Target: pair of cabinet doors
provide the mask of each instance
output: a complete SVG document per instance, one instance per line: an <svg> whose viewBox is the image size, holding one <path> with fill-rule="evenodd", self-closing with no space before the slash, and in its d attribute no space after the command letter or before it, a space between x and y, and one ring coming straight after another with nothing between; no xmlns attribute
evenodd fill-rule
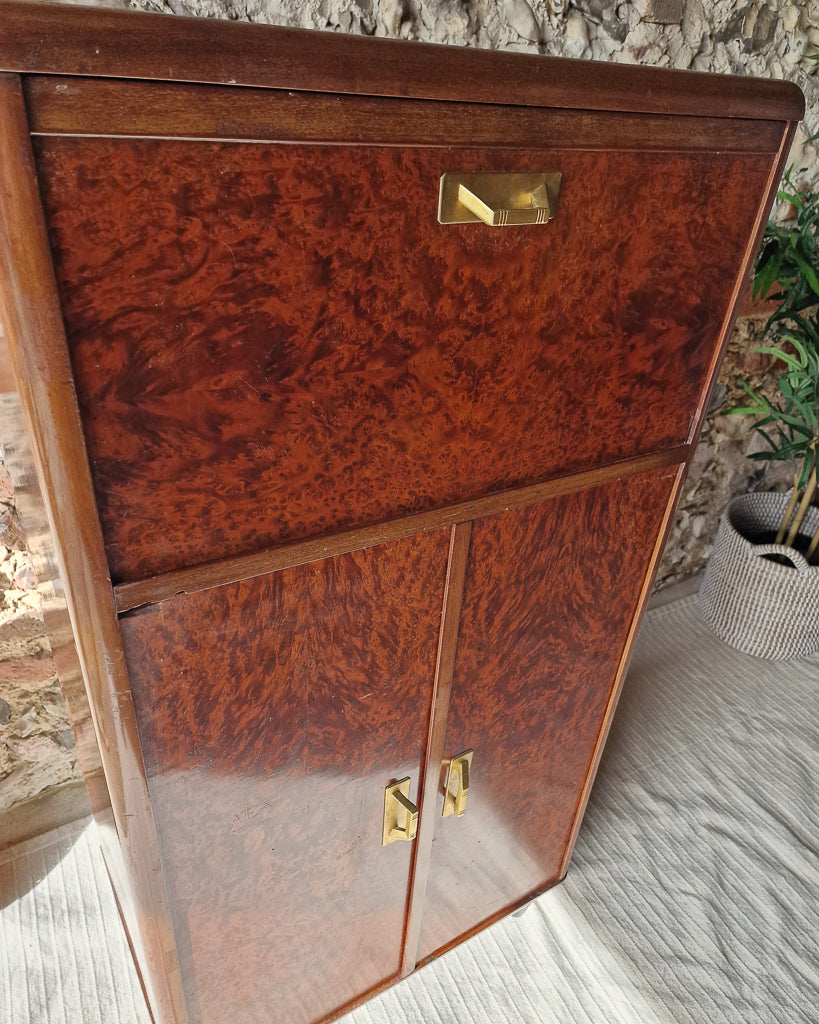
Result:
<svg viewBox="0 0 819 1024"><path fill-rule="evenodd" d="M794 86L401 42L4 0L0 55L0 300L77 646L64 659L83 675L117 835L109 864L156 1019L201 1024L307 1024L336 1013L562 877L629 645L685 464L690 460L737 297L805 103ZM523 228L441 221L438 202L444 175L561 175L554 217ZM419 812L416 839L383 844L386 787L403 779ZM473 752L465 813L442 816L445 761ZM489 219L518 210L504 200Z"/></svg>
<svg viewBox="0 0 819 1024"><path fill-rule="evenodd" d="M406 957L420 962L488 919L558 880L613 684L677 472L672 466L452 527L440 529L192 594L180 595L125 614L120 620L185 987L203 1022L257 1022L277 1006L277 1020L314 1021L400 973ZM444 713L446 757L473 750L470 786L464 815L442 816L446 771L427 759L447 579L462 590L459 620L447 628L455 644L449 703ZM418 805L426 781L438 790L432 822L421 820L417 839L382 844L386 785L410 777L410 800ZM409 907L420 907L420 928L408 922Z"/></svg>

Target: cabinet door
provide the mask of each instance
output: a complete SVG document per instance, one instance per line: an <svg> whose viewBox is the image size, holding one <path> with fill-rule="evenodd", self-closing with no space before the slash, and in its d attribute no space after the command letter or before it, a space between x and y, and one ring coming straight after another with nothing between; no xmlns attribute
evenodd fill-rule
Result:
<svg viewBox="0 0 819 1024"><path fill-rule="evenodd" d="M121 625L191 1019L209 1024L293 1024L316 1020L399 971L412 844L400 841L381 847L385 785L409 775L415 800L427 736L448 546L448 531L439 531L206 591L176 597L125 616Z"/></svg>
<svg viewBox="0 0 819 1024"><path fill-rule="evenodd" d="M474 522L472 533L446 735L446 756L474 749L468 800L463 817L440 817L443 798L439 798L419 952L420 960L512 905L558 880L561 865L636 607L677 472L665 469Z"/></svg>
<svg viewBox="0 0 819 1024"><path fill-rule="evenodd" d="M770 175L771 155L488 148L259 145L182 140L48 137L36 139L37 165L63 297L73 369L110 566L118 583L420 511L685 443L745 250L757 208L747 197L763 193ZM546 228L498 230L475 224L440 225L436 212L442 173L468 171L560 171L564 178L556 215ZM475 134L486 136L476 113Z"/></svg>

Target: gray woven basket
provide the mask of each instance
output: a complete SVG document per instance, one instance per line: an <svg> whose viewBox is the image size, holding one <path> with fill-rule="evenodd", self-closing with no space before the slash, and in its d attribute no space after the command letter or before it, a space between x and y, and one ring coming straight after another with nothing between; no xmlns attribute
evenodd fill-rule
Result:
<svg viewBox="0 0 819 1024"><path fill-rule="evenodd" d="M767 543L754 543L753 539L775 534L787 504L787 494L755 493L741 496L730 503L721 519L716 540L699 593L699 605L704 620L717 636L731 646L746 653L774 660L784 660L806 656L819 649L819 566L809 565L803 556L789 547ZM819 509L811 508L801 530L810 536L819 526ZM786 555L791 564L780 564L762 556L775 553Z"/></svg>

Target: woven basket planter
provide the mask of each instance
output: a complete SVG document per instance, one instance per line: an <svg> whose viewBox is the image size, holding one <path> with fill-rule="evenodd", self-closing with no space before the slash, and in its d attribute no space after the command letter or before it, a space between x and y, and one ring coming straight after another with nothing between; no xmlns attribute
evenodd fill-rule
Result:
<svg viewBox="0 0 819 1024"><path fill-rule="evenodd" d="M731 502L721 519L715 544L699 593L699 603L703 619L717 636L731 646L748 654L775 660L784 660L806 656L819 649L819 566L809 565L803 556L792 548L761 541L767 536L774 537L787 504L787 495L768 493L745 494ZM802 527L805 534L812 535L819 525L819 509L811 508ZM782 553L791 564L781 564L763 556Z"/></svg>

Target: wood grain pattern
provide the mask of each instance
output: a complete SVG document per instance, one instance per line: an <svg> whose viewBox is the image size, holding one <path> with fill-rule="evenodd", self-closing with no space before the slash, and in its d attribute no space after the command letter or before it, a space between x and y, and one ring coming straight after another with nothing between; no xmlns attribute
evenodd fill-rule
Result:
<svg viewBox="0 0 819 1024"><path fill-rule="evenodd" d="M102 540L81 429L44 219L40 204L21 86L14 76L0 75L0 309L32 446L32 452L65 591L103 767L135 914L130 920L132 944L157 1017L168 1024L186 1024L167 904L159 867L156 840ZM64 639L56 636L55 646L64 645Z"/></svg>
<svg viewBox="0 0 819 1024"><path fill-rule="evenodd" d="M183 87L169 83L47 76L30 76L25 81L27 106L33 134L58 135L74 134L285 142L301 141L352 144L514 147L530 148L535 138L540 146L564 150L634 149L772 153L778 149L782 133L781 121L630 114L593 110L565 110L535 107L507 107L485 104L373 98L273 90L243 89L238 103L235 88L211 86Z"/></svg>
<svg viewBox="0 0 819 1024"><path fill-rule="evenodd" d="M444 756L446 729L470 540L471 524L465 523L452 528L432 702L423 770L419 786L419 822L412 866L410 899L408 905L401 973L406 976L416 967L418 943L423 916L432 842L435 830L435 813L439 783L439 766Z"/></svg>
<svg viewBox="0 0 819 1024"><path fill-rule="evenodd" d="M155 603L181 593L191 593L348 552L467 522L513 508L520 508L631 475L688 462L691 446L684 445L585 471L556 476L537 484L497 493L425 513L420 513L314 539L281 546L115 586L115 594L118 611L125 612L145 604Z"/></svg>
<svg viewBox="0 0 819 1024"><path fill-rule="evenodd" d="M713 355L715 327L724 317L754 214L744 196L768 182L770 156L495 152L377 149L329 147L276 147L138 140L38 139L39 168L63 297L74 370L110 564L117 582L412 513L681 443ZM437 225L437 181L447 168L518 169L546 164L565 173L557 218L539 231ZM584 408L585 429L578 430L571 410Z"/></svg>
<svg viewBox="0 0 819 1024"><path fill-rule="evenodd" d="M677 474L662 470L474 523L447 728L446 757L474 747L470 794L464 818L438 818L431 859L419 956L421 960L512 904L556 881L631 623Z"/></svg>
<svg viewBox="0 0 819 1024"><path fill-rule="evenodd" d="M270 27L209 19L160 16L112 10L64 7L56 19L51 6L4 0L4 31L0 38L0 70L168 80L458 101L465 96L476 102L683 114L799 120L804 112L804 98L792 83L552 58L402 41Z"/></svg>
<svg viewBox="0 0 819 1024"><path fill-rule="evenodd" d="M197 991L202 1022L241 1024L268 1020L290 1024L315 1020L399 971L412 846L401 842L381 847L384 786L409 774L415 799L426 746L449 538L446 530L198 594L180 597L123 617L121 624L177 930L190 936L190 960L183 963L188 989Z"/></svg>
<svg viewBox="0 0 819 1024"><path fill-rule="evenodd" d="M0 388L4 385L0 416L3 462L11 478L14 491L14 501L25 535L25 544L34 568L40 605L63 697L74 737L78 761L98 823L107 806L110 814L110 800L104 778L99 747L94 728L92 714L78 656L56 550L34 457L17 391L17 381L0 323Z"/></svg>
<svg viewBox="0 0 819 1024"><path fill-rule="evenodd" d="M584 782L571 830L564 851L559 871L559 879L565 877L609 733L637 638L643 615L646 611L656 575L673 521L677 505L685 478L687 466L680 466L677 470L660 527L650 557L649 565L629 628L614 677L601 728L598 734L594 750Z"/></svg>
<svg viewBox="0 0 819 1024"><path fill-rule="evenodd" d="M715 347L705 385L701 390L697 407L692 420L692 427L689 439L695 448L710 407L712 393L716 385L719 368L740 309L743 292L750 288L754 264L775 198L786 167L798 123L792 122L785 125L778 152L771 166L767 183L761 192L752 228L749 232L744 255L735 281L733 293Z"/></svg>

